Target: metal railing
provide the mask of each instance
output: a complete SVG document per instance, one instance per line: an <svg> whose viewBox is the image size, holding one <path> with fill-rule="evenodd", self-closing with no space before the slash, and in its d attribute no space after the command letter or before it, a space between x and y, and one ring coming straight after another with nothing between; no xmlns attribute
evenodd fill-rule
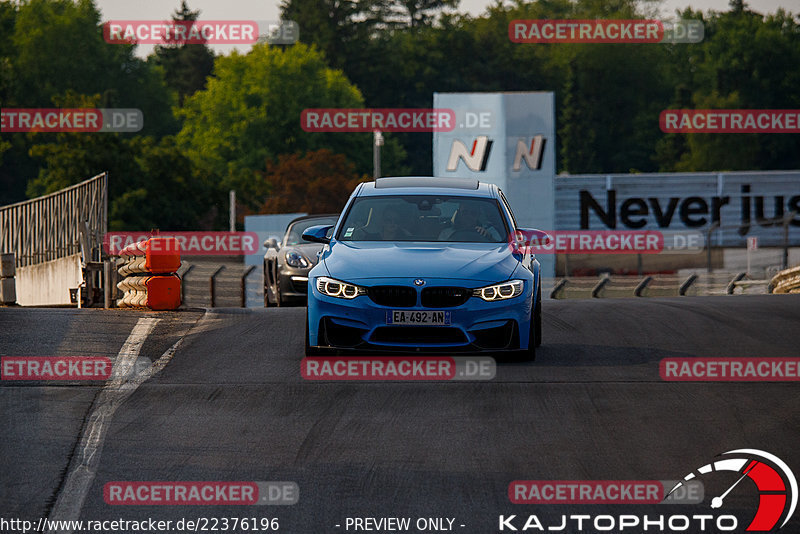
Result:
<svg viewBox="0 0 800 534"><path fill-rule="evenodd" d="M81 226L88 227L90 257L84 257L84 261L99 261L102 256L102 240L107 231L108 211L108 173L103 173L87 180L51 194L6 206L0 207L0 253L15 253L17 268L57 259L81 252Z"/></svg>
<svg viewBox="0 0 800 534"><path fill-rule="evenodd" d="M781 241L782 255L781 264L783 269L788 268L788 252L790 245L789 226L797 215L797 211L791 211L784 215L768 219L758 220L755 222L762 226L782 227L782 237ZM707 272L712 272L711 245L713 235L716 231L725 230L742 230L742 225L729 225L721 226L719 221L715 221L705 230L706 234L706 264ZM736 248L730 246L726 248Z"/></svg>

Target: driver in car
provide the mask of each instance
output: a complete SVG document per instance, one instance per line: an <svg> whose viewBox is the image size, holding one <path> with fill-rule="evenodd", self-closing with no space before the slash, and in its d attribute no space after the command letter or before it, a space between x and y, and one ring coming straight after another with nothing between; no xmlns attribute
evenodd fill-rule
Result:
<svg viewBox="0 0 800 534"><path fill-rule="evenodd" d="M455 214L452 227L443 229L439 236L439 241L447 241L455 238L460 240L472 237L481 237L488 241L497 241L501 238L496 230L491 226L487 228L480 223L480 213L478 208L470 204L461 204Z"/></svg>
<svg viewBox="0 0 800 534"><path fill-rule="evenodd" d="M364 227L359 229L354 232L354 238L361 240L390 241L397 240L409 240L412 236L410 232L401 226L402 220L398 209L393 206L389 206L377 217L379 220L379 226L371 231Z"/></svg>

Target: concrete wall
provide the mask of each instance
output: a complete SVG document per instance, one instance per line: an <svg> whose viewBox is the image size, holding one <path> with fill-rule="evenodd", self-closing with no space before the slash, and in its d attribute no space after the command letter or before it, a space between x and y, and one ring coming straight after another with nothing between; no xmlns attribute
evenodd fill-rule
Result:
<svg viewBox="0 0 800 534"><path fill-rule="evenodd" d="M78 287L82 281L80 254L75 254L67 257L31 266L16 268L16 285L17 303L23 306L70 304L70 296L69 289Z"/></svg>

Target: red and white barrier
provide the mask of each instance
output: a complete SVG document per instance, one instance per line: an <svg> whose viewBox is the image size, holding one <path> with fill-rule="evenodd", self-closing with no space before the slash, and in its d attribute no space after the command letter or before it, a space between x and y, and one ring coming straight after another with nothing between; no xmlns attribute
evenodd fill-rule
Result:
<svg viewBox="0 0 800 534"><path fill-rule="evenodd" d="M144 241L130 244L119 252L124 261L118 269L119 274L127 277L117 284L118 288L124 292L123 298L117 300L117 307L144 307L154 310L175 310L181 305L181 280L175 273L181 265L179 244L174 237L155 237Z"/></svg>

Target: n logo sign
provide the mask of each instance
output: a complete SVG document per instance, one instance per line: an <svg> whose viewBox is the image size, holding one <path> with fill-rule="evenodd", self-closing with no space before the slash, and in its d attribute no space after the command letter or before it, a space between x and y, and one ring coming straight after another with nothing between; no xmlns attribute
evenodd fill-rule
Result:
<svg viewBox="0 0 800 534"><path fill-rule="evenodd" d="M454 140L451 149L447 165L446 170L451 172L457 170L459 161L463 159L468 169L474 172L485 171L493 142L488 140L488 136L479 136L473 141L471 151L468 151L466 145L459 140Z"/></svg>
<svg viewBox="0 0 800 534"><path fill-rule="evenodd" d="M541 170L542 157L545 144L545 138L541 135L536 135L531 141L530 146L528 146L524 138L518 140L516 148L516 152L512 169L514 171L520 171L523 158L529 169L534 170Z"/></svg>

